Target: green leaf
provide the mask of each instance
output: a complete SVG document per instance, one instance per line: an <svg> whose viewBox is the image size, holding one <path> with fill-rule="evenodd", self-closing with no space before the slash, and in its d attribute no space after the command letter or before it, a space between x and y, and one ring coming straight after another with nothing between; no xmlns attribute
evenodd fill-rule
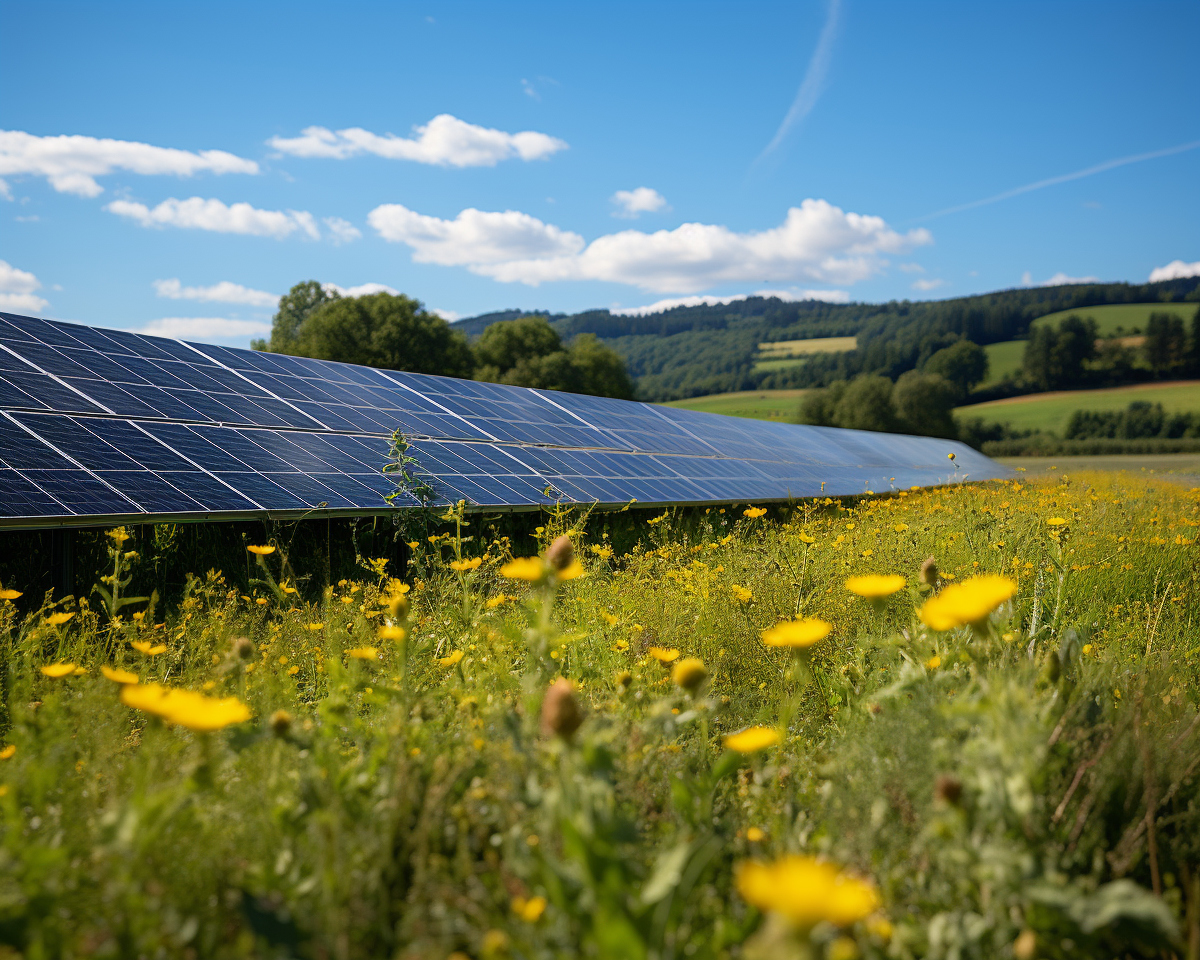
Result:
<svg viewBox="0 0 1200 960"><path fill-rule="evenodd" d="M648 905L656 903L671 893L679 882L691 848L692 844L688 839L664 851L659 855L653 873L640 894L642 902Z"/></svg>

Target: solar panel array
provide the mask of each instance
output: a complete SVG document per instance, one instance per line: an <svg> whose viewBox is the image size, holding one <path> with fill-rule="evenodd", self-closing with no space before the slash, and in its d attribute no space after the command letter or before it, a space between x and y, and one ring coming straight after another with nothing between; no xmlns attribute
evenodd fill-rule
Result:
<svg viewBox="0 0 1200 960"><path fill-rule="evenodd" d="M422 505L411 489L400 489L384 472L394 431L402 432L436 503L464 501L481 509L530 509L557 502L628 504L765 502L819 495L844 495L1006 475L1008 471L963 445L943 440L744 420L662 406L423 375L194 343L0 313L0 526L93 525L112 522L290 516L363 515Z"/></svg>

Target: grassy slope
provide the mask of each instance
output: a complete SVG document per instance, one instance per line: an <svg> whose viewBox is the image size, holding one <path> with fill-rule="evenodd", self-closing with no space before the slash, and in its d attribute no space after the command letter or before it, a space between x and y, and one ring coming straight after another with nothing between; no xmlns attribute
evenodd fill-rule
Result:
<svg viewBox="0 0 1200 960"><path fill-rule="evenodd" d="M1061 311L1038 318L1032 325L1056 324L1069 315L1095 318L1100 336L1116 336L1118 326L1127 334L1136 329L1144 332L1149 314L1157 312L1165 312L1177 315L1187 323L1196 313L1198 305L1186 303L1149 303L1145 304L1124 304L1106 305Z"/></svg>
<svg viewBox="0 0 1200 960"><path fill-rule="evenodd" d="M957 415L970 418L978 416L990 422L1008 423L1015 429L1041 429L1061 434L1073 412L1077 410L1112 411L1125 409L1134 400L1161 403L1168 412L1200 412L1200 381L1183 381L1161 384L1143 384L1099 390L1066 391L1027 395L961 407L954 411Z"/></svg>
<svg viewBox="0 0 1200 960"><path fill-rule="evenodd" d="M1022 367L1026 340L1012 340L986 345L984 348L989 360L989 369L987 379L979 385L982 389L1000 382L1007 375L1016 375Z"/></svg>
<svg viewBox="0 0 1200 960"><path fill-rule="evenodd" d="M705 396L670 402L666 405L732 416L787 422L793 422L798 414L800 399L806 391L793 389L738 392Z"/></svg>

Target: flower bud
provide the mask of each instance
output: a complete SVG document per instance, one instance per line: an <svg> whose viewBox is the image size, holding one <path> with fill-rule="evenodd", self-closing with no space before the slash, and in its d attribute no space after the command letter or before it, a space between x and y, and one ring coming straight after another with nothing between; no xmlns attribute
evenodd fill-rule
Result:
<svg viewBox="0 0 1200 960"><path fill-rule="evenodd" d="M290 713L282 709L278 709L272 713L268 721L270 728L275 735L279 737L284 737L289 733L292 725L293 719Z"/></svg>
<svg viewBox="0 0 1200 960"><path fill-rule="evenodd" d="M245 637L237 637L232 642L233 653L239 658L243 660L250 660L254 655L255 647L252 641Z"/></svg>
<svg viewBox="0 0 1200 960"><path fill-rule="evenodd" d="M574 559L574 548L570 537L564 534L555 539L546 552L546 561L555 571L562 571L569 567Z"/></svg>
<svg viewBox="0 0 1200 960"><path fill-rule="evenodd" d="M583 713L574 693L574 686L569 680L559 677L549 688L544 696L541 713L541 729L544 736L559 736L569 741L583 721Z"/></svg>
<svg viewBox="0 0 1200 960"><path fill-rule="evenodd" d="M919 578L922 583L931 587L936 587L939 576L939 571L934 557L930 555L921 565L919 574Z"/></svg>
<svg viewBox="0 0 1200 960"><path fill-rule="evenodd" d="M707 676L707 672L703 663L699 658L689 657L678 661L674 666L672 672L672 678L675 684L693 694L702 685Z"/></svg>

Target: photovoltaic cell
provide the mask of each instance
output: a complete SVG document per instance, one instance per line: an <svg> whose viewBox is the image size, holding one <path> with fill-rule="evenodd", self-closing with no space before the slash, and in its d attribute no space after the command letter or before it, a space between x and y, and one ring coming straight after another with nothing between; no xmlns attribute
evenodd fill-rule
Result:
<svg viewBox="0 0 1200 960"><path fill-rule="evenodd" d="M480 509L520 509L569 502L607 505L768 501L822 495L846 495L1005 475L1005 470L969 448L949 441L737 419L668 407L395 371L165 339L0 313L0 522L9 525L239 517L276 513L292 516L378 513L421 504L411 489L397 492L394 474L384 474L394 433L408 439L413 471L438 505L464 500Z"/></svg>

